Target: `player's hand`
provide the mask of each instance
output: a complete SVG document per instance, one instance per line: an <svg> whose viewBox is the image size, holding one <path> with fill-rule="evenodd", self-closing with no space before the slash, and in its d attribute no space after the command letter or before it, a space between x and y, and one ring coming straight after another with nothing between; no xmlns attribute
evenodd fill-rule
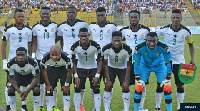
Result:
<svg viewBox="0 0 200 111"><path fill-rule="evenodd" d="M69 95L70 89L70 87L68 86L62 86L61 91L62 91L66 94Z"/></svg>
<svg viewBox="0 0 200 111"><path fill-rule="evenodd" d="M98 84L98 78L96 77L94 77L92 81L94 87L95 86Z"/></svg>
<svg viewBox="0 0 200 111"><path fill-rule="evenodd" d="M47 92L48 93L53 92L53 87L50 85L46 85L45 89Z"/></svg>
<svg viewBox="0 0 200 111"><path fill-rule="evenodd" d="M28 91L24 91L20 94L21 100L21 101L25 101L27 97L29 92Z"/></svg>
<svg viewBox="0 0 200 111"><path fill-rule="evenodd" d="M163 87L165 85L171 85L171 80L170 79L166 79L163 81L162 82L160 85L160 87Z"/></svg>
<svg viewBox="0 0 200 111"><path fill-rule="evenodd" d="M111 91L112 89L112 83L109 79L109 81L106 81L106 91Z"/></svg>
<svg viewBox="0 0 200 111"><path fill-rule="evenodd" d="M75 87L78 88L80 83L80 79L81 78L77 77L75 79Z"/></svg>
<svg viewBox="0 0 200 111"><path fill-rule="evenodd" d="M128 81L124 81L122 85L122 90L125 91L129 91L129 86Z"/></svg>
<svg viewBox="0 0 200 111"><path fill-rule="evenodd" d="M137 92L142 92L144 89L145 85L144 81L140 80L141 79L137 80L136 78L136 82L135 89Z"/></svg>
<svg viewBox="0 0 200 111"><path fill-rule="evenodd" d="M190 63L192 66L195 65L194 61L192 60L190 60Z"/></svg>

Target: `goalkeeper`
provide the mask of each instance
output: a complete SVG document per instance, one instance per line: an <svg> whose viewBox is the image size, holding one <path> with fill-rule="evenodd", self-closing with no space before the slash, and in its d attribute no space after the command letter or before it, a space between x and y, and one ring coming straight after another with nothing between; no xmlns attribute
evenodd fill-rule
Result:
<svg viewBox="0 0 200 111"><path fill-rule="evenodd" d="M158 40L157 33L155 32L151 32L149 33L148 33L145 41L143 41L136 46L135 49L133 57L135 78L136 81L134 97L134 105L135 111L139 111L141 96L142 98L142 91L145 90L145 82L147 82L151 72L155 72L155 74L157 78L158 83L157 86L160 91L163 92L164 89L164 94L167 111L172 111L172 97L171 88L172 90L171 82L172 64L172 57L167 45L163 42ZM158 110L159 111L161 109L156 109L156 111Z"/></svg>

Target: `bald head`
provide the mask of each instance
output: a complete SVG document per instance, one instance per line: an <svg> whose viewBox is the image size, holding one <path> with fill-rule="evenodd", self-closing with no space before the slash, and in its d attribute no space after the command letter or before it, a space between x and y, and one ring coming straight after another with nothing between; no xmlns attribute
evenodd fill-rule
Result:
<svg viewBox="0 0 200 111"><path fill-rule="evenodd" d="M55 45L53 45L50 49L50 58L55 62L61 58L61 48L59 46Z"/></svg>

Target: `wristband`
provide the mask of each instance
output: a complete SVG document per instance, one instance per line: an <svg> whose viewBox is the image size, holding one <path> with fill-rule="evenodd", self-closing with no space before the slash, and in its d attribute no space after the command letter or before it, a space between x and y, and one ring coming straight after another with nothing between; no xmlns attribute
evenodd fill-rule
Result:
<svg viewBox="0 0 200 111"><path fill-rule="evenodd" d="M35 58L35 55L37 54L33 53L32 54L32 58L36 59Z"/></svg>
<svg viewBox="0 0 200 111"><path fill-rule="evenodd" d="M69 86L70 84L66 82L65 82L64 86Z"/></svg>
<svg viewBox="0 0 200 111"><path fill-rule="evenodd" d="M100 74L98 73L96 73L95 77L99 78L100 76Z"/></svg>
<svg viewBox="0 0 200 111"><path fill-rule="evenodd" d="M135 76L136 81L137 80L140 80L140 76Z"/></svg>
<svg viewBox="0 0 200 111"><path fill-rule="evenodd" d="M7 70L7 60L5 58L3 61L3 69Z"/></svg>
<svg viewBox="0 0 200 111"><path fill-rule="evenodd" d="M74 75L74 78L77 78L78 76L78 74L76 72Z"/></svg>
<svg viewBox="0 0 200 111"><path fill-rule="evenodd" d="M169 80L171 79L171 76L166 76L166 79Z"/></svg>

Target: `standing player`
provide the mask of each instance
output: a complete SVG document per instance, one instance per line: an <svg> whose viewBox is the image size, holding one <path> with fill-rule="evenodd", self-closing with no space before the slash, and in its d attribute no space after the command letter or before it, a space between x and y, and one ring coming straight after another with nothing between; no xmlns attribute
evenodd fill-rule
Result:
<svg viewBox="0 0 200 111"><path fill-rule="evenodd" d="M103 50L103 55L105 66L105 74L106 78L105 91L103 97L105 111L110 111L111 95L111 91L113 87L113 85L115 81L116 75L117 75L120 82L120 85L122 88L123 95L122 96L124 103L124 111L129 111L130 101L130 93L129 86L128 82L130 77L130 66L132 59L132 51L130 47L123 43L122 42L122 33L118 31L116 31L112 33L112 42L103 47L102 52Z"/></svg>
<svg viewBox="0 0 200 111"><path fill-rule="evenodd" d="M130 11L129 14L130 26L125 27L119 30L123 33L122 34L123 40L126 40L127 45L129 45L130 46L132 50L134 50L136 45L140 42L145 39L147 35L150 31L150 29L149 28L144 26L144 25L139 24L140 16L140 12L136 10L132 11ZM144 107L143 109L144 103L146 92L146 87L145 87L142 93L142 98L140 104L140 111L145 111ZM135 84L135 82L134 77L135 79L134 72L131 70L135 68L134 67L131 63L130 83L131 85Z"/></svg>
<svg viewBox="0 0 200 111"><path fill-rule="evenodd" d="M79 36L80 40L76 42L71 46L72 56L73 63L74 69L75 75L74 73L75 83L75 87L74 102L75 110L78 111L80 110L81 98L81 93L80 93L82 89L85 89L85 85L86 79L88 76L90 83L90 88L93 89L94 97L93 99L95 106L96 111L100 111L101 102L100 87L100 80L99 82L100 73L102 66L101 50L100 45L95 42L96 41L89 40L88 28L81 28L79 32ZM78 61L77 65L76 67L75 59L77 55ZM97 63L95 56L97 56L98 64Z"/></svg>
<svg viewBox="0 0 200 111"><path fill-rule="evenodd" d="M72 73L72 69L71 62L70 58L66 57L68 56L67 53L63 52L61 52L61 48L58 46L54 45L50 48L50 52L47 52L44 56L41 62L42 72L45 82L46 88L45 86L46 92L46 99L47 111L61 111L58 109L54 109L53 102L54 102L53 98L53 90L56 86L57 88L57 83L58 79L60 79L61 89L63 93L63 103L64 111L69 111L70 103L70 84Z"/></svg>
<svg viewBox="0 0 200 111"><path fill-rule="evenodd" d="M8 85L7 83L8 91L8 101L10 105L12 111L16 111L17 110L16 105L16 100L15 91L16 91L20 94L21 100L25 100L32 89L33 91L33 97L34 111L38 111L39 107L40 93L39 85L37 84L39 80L39 69L38 65L36 61L30 57L27 57L27 50L23 47L19 47L16 51L16 57L15 57L9 61L7 65L8 69L8 78L10 83ZM29 83L31 85L25 91L21 91L19 87L22 86L28 86Z"/></svg>
<svg viewBox="0 0 200 111"><path fill-rule="evenodd" d="M117 26L113 23L110 22L106 20L106 11L104 7L98 7L96 11L97 22L93 22L88 26L89 34L90 34L92 35L92 39L99 44L101 48L106 45L110 43L111 43L112 37L112 32L116 31L118 30ZM104 73L104 65L101 72L100 81L103 77L103 82L105 78ZM93 97L93 92L91 88L91 93ZM113 93L113 90L112 91Z"/></svg>
<svg viewBox="0 0 200 111"><path fill-rule="evenodd" d="M191 57L190 64L194 65L194 52L193 39L192 39L190 30L184 26L180 24L180 23L182 19L181 11L178 9L173 9L172 12L171 18L172 24L170 24L162 28L158 31L158 36L163 36L164 38L164 40L169 47L170 50L172 54L173 60L173 73L175 78L175 82L177 89L177 101L178 107L177 105L177 110L180 111L180 103L183 103L184 97L185 96L184 89L184 84L179 80L178 76L179 64L184 63L185 63L184 54L185 40L186 40L189 46L190 53ZM157 99L158 103L159 103L157 107L156 105L156 108L160 108L160 104L162 97L162 92L157 95L161 95Z"/></svg>
<svg viewBox="0 0 200 111"><path fill-rule="evenodd" d="M134 68L134 72L136 81L134 97L134 107L135 111L139 111L141 96L142 98L142 92L144 89L145 83L148 79L150 75L151 72L155 72L156 78L157 76L158 86L157 86L163 93L163 85L164 87L164 94L167 111L172 111L172 99L171 86L171 82L172 64L172 57L167 45L163 42L159 41L158 40L157 34L155 32L151 32L147 34L147 36L146 41L144 41L139 44L135 47L134 55L133 56Z"/></svg>
<svg viewBox="0 0 200 111"><path fill-rule="evenodd" d="M87 23L78 19L76 19L77 13L77 11L75 7L71 6L67 8L67 17L68 17L67 21L66 21L62 23L58 26L58 33L57 33L59 40L60 38L61 46L64 52L70 53L70 49L73 43L74 44L77 40L78 42L79 38L78 36L80 28L85 27L87 28L88 27ZM81 96L84 97L85 91L86 90L82 90L81 92ZM82 100L81 109L83 109L83 111L84 111L83 100L82 98Z"/></svg>
<svg viewBox="0 0 200 111"><path fill-rule="evenodd" d="M27 49L30 56L31 52L31 48L32 34L31 28L24 25L23 22L24 24L25 15L22 9L16 9L14 13L15 24L13 24L5 28L2 40L1 51L3 63L3 68L6 72L7 68L7 64L6 53L7 42L9 42L10 47L9 48L9 54L8 61L10 61L14 56L15 58L16 53L16 49L20 47L25 47L26 51ZM8 92L7 93L7 88L6 86L5 95L7 103L7 107L6 110L9 110L10 108L10 107L7 100ZM22 109L23 111L27 111L26 102L27 101L22 101ZM27 86L22 86L22 91L23 91L27 90ZM7 83L9 83L8 80Z"/></svg>
<svg viewBox="0 0 200 111"><path fill-rule="evenodd" d="M39 65L40 67L40 62L43 57L43 55L47 52L49 52L50 47L54 45L55 45L56 36L57 28L57 24L50 21L50 8L48 7L42 7L41 10L40 14L41 20L39 24L35 24L32 29L33 33L32 46L32 57L37 59ZM45 82L42 75L42 71L41 70L40 79L40 94L41 98L40 105L40 111L43 110L44 110L43 105L44 97L45 87L44 82ZM56 86L54 90L53 89L54 95L54 105L55 107L56 106L57 88ZM37 50L37 56L36 53L36 48Z"/></svg>

